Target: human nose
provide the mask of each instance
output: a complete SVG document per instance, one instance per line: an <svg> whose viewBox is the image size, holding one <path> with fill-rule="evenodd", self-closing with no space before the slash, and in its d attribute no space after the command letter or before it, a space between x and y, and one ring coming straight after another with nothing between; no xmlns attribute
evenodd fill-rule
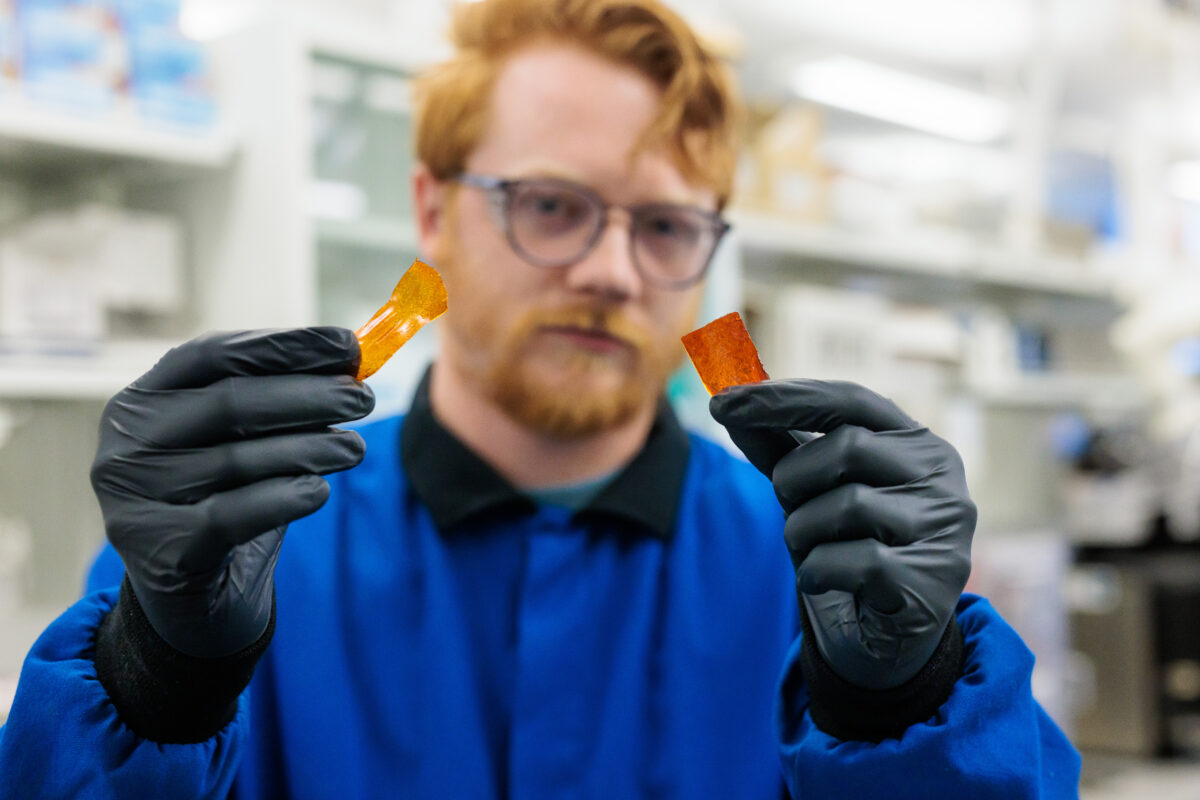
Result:
<svg viewBox="0 0 1200 800"><path fill-rule="evenodd" d="M638 296L642 290L642 278L633 260L631 241L632 231L630 214L623 209L611 208L605 226L596 245L582 260L568 267L566 279L569 287L575 290L617 301L627 300Z"/></svg>

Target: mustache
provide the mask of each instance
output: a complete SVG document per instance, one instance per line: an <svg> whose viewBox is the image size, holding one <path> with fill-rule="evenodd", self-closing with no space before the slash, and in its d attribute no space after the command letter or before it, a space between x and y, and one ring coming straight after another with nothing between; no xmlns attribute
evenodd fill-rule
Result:
<svg viewBox="0 0 1200 800"><path fill-rule="evenodd" d="M626 313L618 310L583 306L531 311L521 321L520 328L526 336L539 328L550 327L574 327L605 334L625 341L640 350L650 345L651 337L649 331L642 325L631 320Z"/></svg>

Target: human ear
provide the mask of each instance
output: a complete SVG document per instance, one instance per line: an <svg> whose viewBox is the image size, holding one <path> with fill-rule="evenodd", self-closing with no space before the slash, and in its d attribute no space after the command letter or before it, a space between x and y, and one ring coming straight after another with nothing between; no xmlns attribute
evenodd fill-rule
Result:
<svg viewBox="0 0 1200 800"><path fill-rule="evenodd" d="M425 164L418 164L414 170L412 181L415 220L418 243L422 256L427 259L433 259L438 249L438 242L443 233L446 206L449 196L446 185L435 177Z"/></svg>

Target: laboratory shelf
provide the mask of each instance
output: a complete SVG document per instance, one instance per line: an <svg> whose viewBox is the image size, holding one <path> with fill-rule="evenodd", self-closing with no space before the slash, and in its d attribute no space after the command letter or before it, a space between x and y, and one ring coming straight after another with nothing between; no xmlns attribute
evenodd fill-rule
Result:
<svg viewBox="0 0 1200 800"><path fill-rule="evenodd" d="M219 124L211 129L196 132L166 126L158 127L137 118L132 112L98 117L80 116L36 107L11 92L0 95L0 163L8 165L35 166L72 166L91 161L128 161L195 170L216 170L226 167L234 158L238 144L232 128Z"/></svg>
<svg viewBox="0 0 1200 800"><path fill-rule="evenodd" d="M319 243L387 252L411 254L418 249L416 229L412 221L383 218L364 217L350 220L318 219L314 221L315 232Z"/></svg>
<svg viewBox="0 0 1200 800"><path fill-rule="evenodd" d="M959 236L943 234L888 236L816 226L756 214L734 213L732 219L748 270L767 269L818 282L841 285L883 282L891 286L910 289L903 293L936 301L969 297L1051 297L1116 306L1115 294L1107 279L1084 272L1081 265L1012 254Z"/></svg>
<svg viewBox="0 0 1200 800"><path fill-rule="evenodd" d="M303 9L287 9L293 24L303 31L311 53L404 72L414 72L449 58L453 54L448 42L441 37L411 37L404 29L396 30L385 27L367 26L348 15L313 14Z"/></svg>
<svg viewBox="0 0 1200 800"><path fill-rule="evenodd" d="M1179 340L1200 336L1200 263L1176 264L1172 273L1163 277L1160 288L1141 292L1133 306L1133 310L1114 327L1114 339L1129 351L1153 351L1169 347Z"/></svg>
<svg viewBox="0 0 1200 800"><path fill-rule="evenodd" d="M1029 373L981 382L966 381L963 388L970 396L990 406L1053 410L1085 409L1134 410L1144 407L1149 400L1145 387L1130 375L1096 373L1045 372L1041 373Z"/></svg>
<svg viewBox="0 0 1200 800"><path fill-rule="evenodd" d="M92 345L80 345L72 350L40 348L0 349L0 399L79 400L106 400L149 369L168 350L179 341L156 339L106 342Z"/></svg>

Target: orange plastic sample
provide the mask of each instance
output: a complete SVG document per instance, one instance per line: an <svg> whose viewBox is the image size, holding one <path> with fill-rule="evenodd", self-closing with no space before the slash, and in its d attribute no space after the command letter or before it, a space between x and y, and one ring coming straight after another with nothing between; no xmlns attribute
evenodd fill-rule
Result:
<svg viewBox="0 0 1200 800"><path fill-rule="evenodd" d="M356 378L361 381L373 374L424 325L441 315L447 308L447 292L438 272L420 260L414 260L413 264L398 281L390 298L355 334L360 344L361 360Z"/></svg>
<svg viewBox="0 0 1200 800"><path fill-rule="evenodd" d="M731 312L682 337L683 344L709 394L713 395L730 386L768 380L769 376L764 369L755 346L738 312Z"/></svg>

